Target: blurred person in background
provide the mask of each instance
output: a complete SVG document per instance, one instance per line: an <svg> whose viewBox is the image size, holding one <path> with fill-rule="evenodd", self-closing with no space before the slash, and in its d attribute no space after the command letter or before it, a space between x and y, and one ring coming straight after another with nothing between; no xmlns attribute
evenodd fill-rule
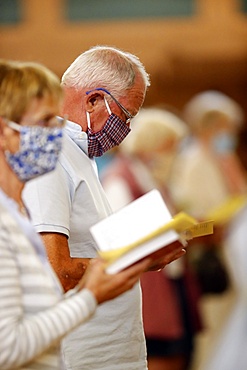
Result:
<svg viewBox="0 0 247 370"><path fill-rule="evenodd" d="M230 97L218 91L210 90L201 93L193 97L186 105L184 111L186 121L191 129L192 135L183 149L173 171L170 189L176 202L177 207L188 212L193 216L202 219L212 216L215 220L214 235L201 240L201 244L194 243L192 255L196 266L199 266L197 261L201 261L197 272L202 276L206 293L214 293L209 289L220 289L220 277L217 272L214 278L208 266L208 271L205 275L206 258L215 252L225 266L230 280L231 288L236 291L238 298L233 297L235 307L232 314L226 320L222 314L222 326L226 325L218 342L214 342L220 333L214 334L213 326L217 323L213 321L209 329L210 343L214 348L206 360L205 370L246 370L246 346L247 334L245 330L247 317L246 316L246 273L247 269L246 242L247 219L246 214L246 193L247 187L246 172L236 152L239 133L244 123L244 113L240 105ZM205 315L209 314L207 307L216 312L220 297L215 296L210 306L205 305ZM240 203L234 208L234 200L240 199ZM220 208L224 211L217 212Z"/></svg>
<svg viewBox="0 0 247 370"><path fill-rule="evenodd" d="M231 197L237 195L246 193L246 175L243 167L236 153L238 134L244 122L244 117L242 108L234 100L222 93L217 91L205 91L193 97L186 105L184 109L184 118L191 130L191 136L181 153L173 172L170 189L177 204L178 208L185 210L193 216L202 219L214 209L220 206Z"/></svg>
<svg viewBox="0 0 247 370"><path fill-rule="evenodd" d="M29 218L29 213L22 199L22 191L26 183L30 180L54 170L62 147L64 120L56 118L64 95L58 78L41 64L5 61L0 60L0 235L0 369L32 369L49 370L62 368L62 361L60 355L60 341L75 328L89 319L94 313L98 304L113 298L127 290L131 289L147 266L148 260L116 276L107 275L104 270L104 262L99 260L92 264L87 275L82 279L74 290L65 295L59 282L48 261L41 238L35 232Z"/></svg>
<svg viewBox="0 0 247 370"><path fill-rule="evenodd" d="M247 251L246 247L247 235L247 209L246 204L233 218L228 224L224 240L224 249L234 291L234 300L227 317L220 331L217 335L210 352L206 359L202 370L245 370L247 362L247 354L246 350L247 342Z"/></svg>
<svg viewBox="0 0 247 370"><path fill-rule="evenodd" d="M110 46L95 46L79 55L63 74L62 79L65 95L61 110L62 114L69 116L64 131L63 148L56 167L53 172L31 182L25 188L25 200L30 207L33 224L44 240L49 259L61 282L65 291L74 287L84 274L92 259L97 258L97 246L90 232L90 227L112 213L111 208L99 180L94 157L100 156L110 149L120 144L130 132L129 122L138 112L144 101L147 89L150 83L148 74L140 60L134 55ZM146 351L140 307L140 286L139 281L133 288L116 299L100 306L91 320L75 330L63 340L63 351L67 369L129 370L146 369ZM155 265L163 267L169 262L185 253L183 246L175 244L168 248L162 258L152 259L147 269Z"/></svg>
<svg viewBox="0 0 247 370"><path fill-rule="evenodd" d="M171 213L175 215L175 209L166 184L169 180L169 176L178 147L181 141L187 134L188 130L185 123L172 112L159 108L158 107L143 108L132 122L132 132L121 145L116 153L114 158L102 174L102 183L107 195L114 210L121 208L154 188L160 191ZM164 269L158 272L148 272L144 274L141 280L143 299L143 317L147 348L149 370L183 370L188 369L194 351L194 335L201 328L200 316L197 305L199 297L198 287L194 277L187 267L186 259L183 257L173 262Z"/></svg>
<svg viewBox="0 0 247 370"><path fill-rule="evenodd" d="M218 91L210 90L198 94L189 101L184 108L184 117L191 130L191 135L176 159L171 176L170 185L170 191L178 209L183 210L199 220L207 218L216 217L217 210L230 201L244 195L247 189L246 172L236 152L238 135L244 122L244 116L243 111L239 104L226 95ZM224 240L227 225L226 214L219 219L215 219L214 234L193 242L195 247L190 255L196 257L193 263L202 266L201 260L206 264L206 258L210 258L214 255L222 256L223 251L221 247ZM202 285L205 281L204 290L210 290L201 268L201 272ZM222 291L225 283L222 278ZM220 289L220 275L218 280Z"/></svg>

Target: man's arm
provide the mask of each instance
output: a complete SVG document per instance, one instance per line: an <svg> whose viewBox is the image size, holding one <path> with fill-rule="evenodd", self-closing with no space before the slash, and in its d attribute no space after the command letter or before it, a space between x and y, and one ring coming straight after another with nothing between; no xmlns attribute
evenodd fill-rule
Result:
<svg viewBox="0 0 247 370"><path fill-rule="evenodd" d="M86 270L90 261L90 258L71 258L69 252L68 240L66 235L58 233L41 233L41 236L44 242L49 260L59 279L63 287L65 292L75 287L79 282ZM147 270L150 271L162 269L169 263L185 254L185 251L183 247L178 241L163 248L149 256L150 260L150 264Z"/></svg>
<svg viewBox="0 0 247 370"><path fill-rule="evenodd" d="M69 248L67 236L63 234L57 233L40 233L41 236L45 245L48 257L48 258L60 281L63 287L65 292L75 287L78 283L85 272L89 263L90 259L88 258L71 258L69 252Z"/></svg>

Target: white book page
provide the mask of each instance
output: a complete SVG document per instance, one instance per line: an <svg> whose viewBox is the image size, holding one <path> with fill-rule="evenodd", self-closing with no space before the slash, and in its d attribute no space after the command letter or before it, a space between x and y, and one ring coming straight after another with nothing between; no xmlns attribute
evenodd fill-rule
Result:
<svg viewBox="0 0 247 370"><path fill-rule="evenodd" d="M125 207L106 218L90 228L90 231L98 246L100 251L107 251L116 249L127 246L137 241L155 231L171 220L172 217L159 191L155 189L137 199ZM162 245L170 243L168 242Z"/></svg>
<svg viewBox="0 0 247 370"><path fill-rule="evenodd" d="M177 233L173 231L169 231L158 236L152 240L144 243L131 250L124 254L115 261L110 264L106 269L107 273L113 274L118 272L130 265L145 257L163 247L179 239L179 237Z"/></svg>

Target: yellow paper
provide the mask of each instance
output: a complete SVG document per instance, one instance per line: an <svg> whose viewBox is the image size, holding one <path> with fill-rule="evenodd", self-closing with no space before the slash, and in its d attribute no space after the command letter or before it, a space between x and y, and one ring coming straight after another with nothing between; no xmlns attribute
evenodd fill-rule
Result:
<svg viewBox="0 0 247 370"><path fill-rule="evenodd" d="M240 195L229 198L225 203L213 210L207 214L206 219L210 219L214 220L215 224L221 225L226 223L230 221L243 206L247 204L247 196L245 195Z"/></svg>
<svg viewBox="0 0 247 370"><path fill-rule="evenodd" d="M173 230L180 234L182 239L186 239L188 240L194 237L205 235L213 233L213 221L207 221L199 223L192 217L183 212L180 212L166 224L153 232L149 234L127 246L122 247L114 250L106 251L99 251L100 256L104 259L109 263L114 261L124 254L133 249L163 233L164 233L170 230Z"/></svg>
<svg viewBox="0 0 247 370"><path fill-rule="evenodd" d="M212 220L208 220L210 221L206 221L198 223L195 225L184 231L183 234L187 240L192 239L196 237L204 236L206 235L213 234L213 229L214 221Z"/></svg>

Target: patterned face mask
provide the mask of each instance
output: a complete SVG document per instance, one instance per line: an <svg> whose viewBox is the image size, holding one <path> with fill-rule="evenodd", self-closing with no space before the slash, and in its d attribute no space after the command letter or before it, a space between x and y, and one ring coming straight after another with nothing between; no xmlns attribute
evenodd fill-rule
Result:
<svg viewBox="0 0 247 370"><path fill-rule="evenodd" d="M123 121L116 115L112 113L105 98L105 102L109 115L109 117L101 130L95 133L91 130L90 125L90 119L89 114L90 113L86 112L87 116L88 126L88 154L89 158L97 157L102 156L105 152L118 145L122 142L129 133L131 131L127 124Z"/></svg>
<svg viewBox="0 0 247 370"><path fill-rule="evenodd" d="M51 171L54 170L62 147L63 129L60 127L51 127L29 126L22 126L10 121L7 124L13 129L20 132L20 147L19 151L13 154L8 151L5 151L6 160L21 181L24 182Z"/></svg>

